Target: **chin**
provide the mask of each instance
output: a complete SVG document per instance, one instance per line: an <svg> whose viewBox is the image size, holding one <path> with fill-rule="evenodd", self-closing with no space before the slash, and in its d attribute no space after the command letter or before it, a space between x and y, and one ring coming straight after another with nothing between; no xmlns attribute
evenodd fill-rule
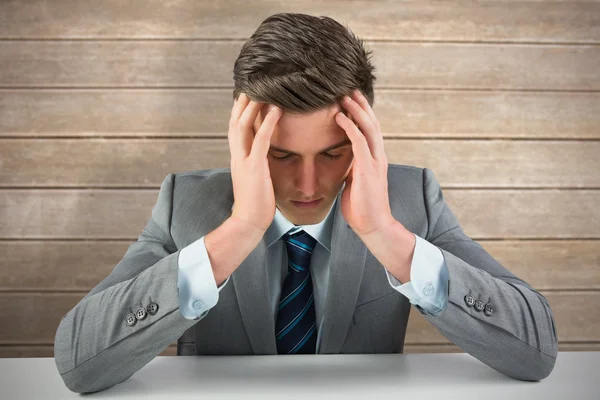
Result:
<svg viewBox="0 0 600 400"><path fill-rule="evenodd" d="M302 214L297 214L299 213L294 214L295 220L298 221L295 225L311 225L316 224L320 222L325 218L326 214L322 208L318 210L314 210L310 212L306 212Z"/></svg>
<svg viewBox="0 0 600 400"><path fill-rule="evenodd" d="M295 225L310 225L318 223L320 221L316 221L321 213L314 211L311 213L300 213L296 211L288 209L282 210L280 207L280 210L285 217L292 223Z"/></svg>

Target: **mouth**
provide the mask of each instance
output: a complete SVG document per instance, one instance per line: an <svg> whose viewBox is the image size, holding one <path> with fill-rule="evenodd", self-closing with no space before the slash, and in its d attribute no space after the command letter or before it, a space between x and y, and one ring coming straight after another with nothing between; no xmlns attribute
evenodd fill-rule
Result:
<svg viewBox="0 0 600 400"><path fill-rule="evenodd" d="M293 201L292 199L292 203L297 207L302 208L307 208L314 207L318 205L322 202L323 198L312 201L307 202L297 201Z"/></svg>

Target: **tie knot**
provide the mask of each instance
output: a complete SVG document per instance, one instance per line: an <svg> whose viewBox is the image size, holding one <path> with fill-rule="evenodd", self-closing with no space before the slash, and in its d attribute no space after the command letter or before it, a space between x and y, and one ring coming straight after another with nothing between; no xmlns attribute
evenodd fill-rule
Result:
<svg viewBox="0 0 600 400"><path fill-rule="evenodd" d="M284 235L284 239L288 248L296 248L301 251L303 250L307 252L312 253L317 242L313 237L303 230L301 230L293 234L287 233Z"/></svg>

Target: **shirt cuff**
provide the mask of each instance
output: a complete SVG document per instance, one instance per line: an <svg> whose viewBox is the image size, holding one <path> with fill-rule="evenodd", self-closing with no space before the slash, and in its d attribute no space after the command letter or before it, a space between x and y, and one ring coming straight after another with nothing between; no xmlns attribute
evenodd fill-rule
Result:
<svg viewBox="0 0 600 400"><path fill-rule="evenodd" d="M440 249L426 240L416 235L416 243L410 273L410 282L403 284L394 277L389 271L385 270L390 285L399 292L408 298L411 304L415 305L421 314L434 316L439 314L446 309L448 301L449 275L447 267L442 253Z"/></svg>
<svg viewBox="0 0 600 400"><path fill-rule="evenodd" d="M204 236L184 248L180 252L178 260L178 290L180 309L181 314L187 319L194 320L198 320L206 316L209 310L217 304L220 290L228 283L230 277L217 288L216 283L204 241Z"/></svg>

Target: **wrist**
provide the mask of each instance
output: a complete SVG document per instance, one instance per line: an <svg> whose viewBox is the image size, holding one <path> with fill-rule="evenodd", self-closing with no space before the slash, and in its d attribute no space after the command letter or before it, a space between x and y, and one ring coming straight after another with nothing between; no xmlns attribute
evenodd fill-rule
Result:
<svg viewBox="0 0 600 400"><path fill-rule="evenodd" d="M223 224L204 237L204 241L216 282L218 287L237 269L242 262L254 249L263 237L264 233L247 222L236 217L229 217Z"/></svg>
<svg viewBox="0 0 600 400"><path fill-rule="evenodd" d="M257 227L246 220L236 216L232 215L226 220L227 224L231 226L232 231L236 237L244 237L249 241L257 244L265 234L266 229L262 229Z"/></svg>

